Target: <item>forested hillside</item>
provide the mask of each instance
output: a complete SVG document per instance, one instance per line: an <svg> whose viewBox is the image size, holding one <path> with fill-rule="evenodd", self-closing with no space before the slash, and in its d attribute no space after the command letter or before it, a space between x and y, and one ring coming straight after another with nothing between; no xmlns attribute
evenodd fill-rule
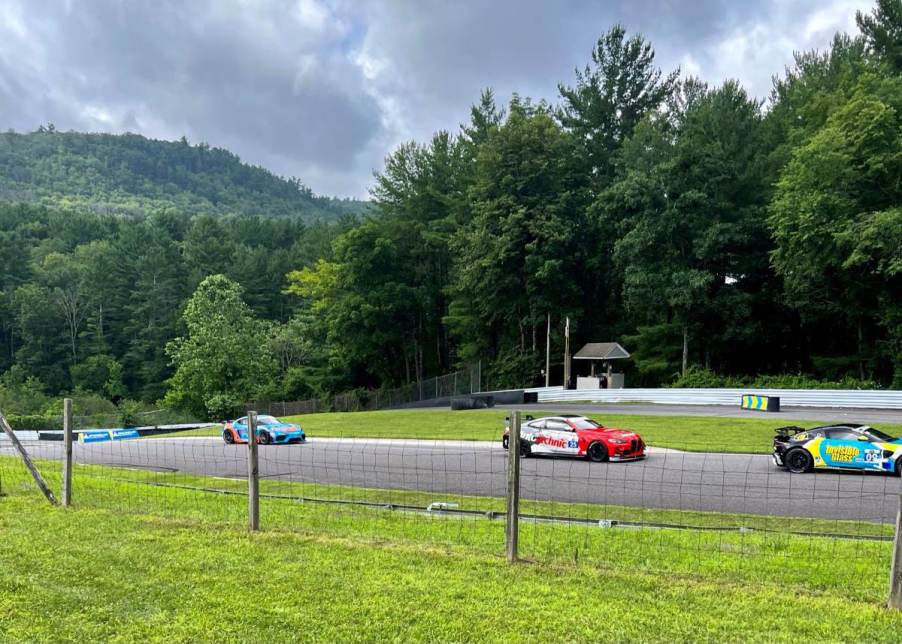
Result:
<svg viewBox="0 0 902 644"><path fill-rule="evenodd" d="M588 65L560 85L557 105L516 96L504 107L486 90L460 129L398 147L377 174L369 216L322 224L284 215L326 212L329 219L358 205L315 199L305 189L204 146L53 132L2 136L0 184L6 198L47 203L0 205L0 253L2 257L0 403L26 412L64 391L90 392L108 399L158 400L215 418L257 398L306 398L357 387L390 386L432 376L478 360L492 386L521 386L541 379L546 318L552 316L552 354L563 355L563 319L571 317L573 348L586 341L620 341L631 353L629 383L653 385L736 382L736 378L769 375L773 384L819 378L852 385L902 387L902 0L880 0L874 13L857 16L859 35L838 34L825 51L799 53L763 102L730 80L717 87L657 66L651 44L617 26L598 39Z"/></svg>
<svg viewBox="0 0 902 644"><path fill-rule="evenodd" d="M257 215L272 217L301 217L309 221L359 214L365 210L365 202L316 196L297 179L283 179L262 168L245 164L233 153L204 144L191 145L184 138L177 142L153 140L137 135L86 134L56 131L51 124L29 134L0 133L0 200L34 202L65 207L85 207L99 213L131 215L170 211L186 214Z"/></svg>

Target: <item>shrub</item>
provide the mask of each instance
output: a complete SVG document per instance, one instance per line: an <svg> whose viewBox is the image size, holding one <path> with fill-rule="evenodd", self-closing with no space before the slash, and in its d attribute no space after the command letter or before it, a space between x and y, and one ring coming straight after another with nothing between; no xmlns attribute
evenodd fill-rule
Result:
<svg viewBox="0 0 902 644"><path fill-rule="evenodd" d="M6 416L9 425L16 431L32 431L59 430L63 430L62 416L58 416L35 414L19 415L14 414Z"/></svg>
<svg viewBox="0 0 902 644"><path fill-rule="evenodd" d="M838 380L820 380L805 374L780 374L738 377L718 375L713 371L700 366L693 366L688 369L686 374L677 377L670 386L676 388L717 388L782 389L880 389L880 384L872 380L862 380L848 376Z"/></svg>

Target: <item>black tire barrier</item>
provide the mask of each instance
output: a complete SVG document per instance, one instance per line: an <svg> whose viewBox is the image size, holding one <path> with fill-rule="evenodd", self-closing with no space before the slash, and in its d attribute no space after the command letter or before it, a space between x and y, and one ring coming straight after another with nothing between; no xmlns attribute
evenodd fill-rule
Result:
<svg viewBox="0 0 902 644"><path fill-rule="evenodd" d="M467 410L482 409L494 407L495 401L493 396L466 396L462 397L451 398L451 410Z"/></svg>

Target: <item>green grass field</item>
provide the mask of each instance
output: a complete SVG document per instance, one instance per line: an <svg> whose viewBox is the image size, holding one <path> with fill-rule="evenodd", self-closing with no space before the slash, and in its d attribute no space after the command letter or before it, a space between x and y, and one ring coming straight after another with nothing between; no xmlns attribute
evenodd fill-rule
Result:
<svg viewBox="0 0 902 644"><path fill-rule="evenodd" d="M525 523L521 528L521 551L528 561L510 567L503 559L503 521L425 516L382 509L264 498L261 503L262 533L246 534L246 497L151 485L149 479L122 480L115 468L76 468L74 510L54 509L39 496L25 474L11 459L3 459L0 468L5 496L0 497L0 641L378 641L389 640L492 641L704 640L711 641L899 641L902 614L883 608L890 550L889 543L761 533L747 534L676 530L619 530Z"/></svg>
<svg viewBox="0 0 902 644"><path fill-rule="evenodd" d="M500 440L508 412L497 410L452 411L448 410L387 410L368 412L324 413L285 417L290 421L299 423L311 437L358 437L457 440ZM813 428L823 421L782 421L778 419L637 415L597 413L591 415L604 425L630 429L639 432L649 445L692 451L743 453L771 453L775 427L792 424ZM183 435L219 435L221 429L217 426L178 434ZM881 429L894 435L902 435L902 425L881 425ZM552 413L530 409L529 414L538 417Z"/></svg>

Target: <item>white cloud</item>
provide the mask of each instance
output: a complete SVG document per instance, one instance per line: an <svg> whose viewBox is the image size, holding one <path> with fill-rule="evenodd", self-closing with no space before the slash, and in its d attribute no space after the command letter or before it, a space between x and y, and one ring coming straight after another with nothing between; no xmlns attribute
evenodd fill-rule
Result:
<svg viewBox="0 0 902 644"><path fill-rule="evenodd" d="M555 102L558 82L573 83L573 69L586 63L595 40L616 21L652 41L664 71L680 66L686 75L697 75L713 84L735 77L759 98L769 94L771 77L792 62L792 51L827 47L835 30L853 31L855 9L871 10L868 2L853 0L741 3L724 0L690 0L662 3L656 0L574 0L564 4L543 0L382 2L374 0L159 0L153 3L121 3L114 0L70 0L62 7L53 0L4 0L0 5L0 129L30 130L50 120L62 129L139 132L157 138L176 138L182 134L236 151L248 162L264 165L281 174L298 176L319 193L366 196L372 172L398 143L410 138L425 140L437 129L455 130L484 87L492 86L502 102L514 92Z"/></svg>

